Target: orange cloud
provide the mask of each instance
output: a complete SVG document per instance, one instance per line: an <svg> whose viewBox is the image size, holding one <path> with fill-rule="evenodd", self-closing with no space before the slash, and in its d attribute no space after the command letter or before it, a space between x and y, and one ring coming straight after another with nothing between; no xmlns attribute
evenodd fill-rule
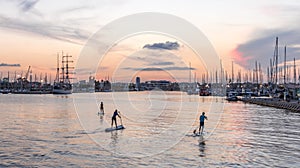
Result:
<svg viewBox="0 0 300 168"><path fill-rule="evenodd" d="M238 49L236 48L232 50L231 53L232 57L236 63L244 67L246 67L248 63L246 63L254 57L249 56L245 56L242 52L238 51Z"/></svg>

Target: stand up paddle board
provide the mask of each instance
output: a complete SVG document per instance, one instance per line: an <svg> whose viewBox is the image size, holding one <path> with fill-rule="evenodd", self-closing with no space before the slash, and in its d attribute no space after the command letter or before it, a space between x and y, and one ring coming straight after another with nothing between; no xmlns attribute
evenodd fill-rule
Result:
<svg viewBox="0 0 300 168"><path fill-rule="evenodd" d="M194 137L198 137L201 136L199 137L207 135L209 133L207 132L200 133L196 132L198 133L193 133L192 136Z"/></svg>
<svg viewBox="0 0 300 168"><path fill-rule="evenodd" d="M193 134L194 137L199 136L203 136L203 134L195 133L197 134Z"/></svg>
<svg viewBox="0 0 300 168"><path fill-rule="evenodd" d="M109 132L119 130L125 129L126 128L122 125L118 125L117 127L106 128L105 131L105 132Z"/></svg>

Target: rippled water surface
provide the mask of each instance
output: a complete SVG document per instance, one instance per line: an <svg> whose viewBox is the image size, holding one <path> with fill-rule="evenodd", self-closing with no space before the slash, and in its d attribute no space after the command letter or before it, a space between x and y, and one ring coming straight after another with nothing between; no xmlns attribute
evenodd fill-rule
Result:
<svg viewBox="0 0 300 168"><path fill-rule="evenodd" d="M0 95L0 167L132 167L136 166L141 167L300 167L300 114L283 110L249 104L245 104L241 102L227 103L223 98L190 96L180 92L133 92L129 93L116 93L74 94L66 96L46 95ZM122 122L126 129L112 132L105 132L104 129L110 126L112 112L116 108L121 111ZM197 119L202 111L206 112L208 119L205 124L205 136L195 137L191 135L198 124ZM98 105L100 101L104 101L105 115L98 115Z"/></svg>

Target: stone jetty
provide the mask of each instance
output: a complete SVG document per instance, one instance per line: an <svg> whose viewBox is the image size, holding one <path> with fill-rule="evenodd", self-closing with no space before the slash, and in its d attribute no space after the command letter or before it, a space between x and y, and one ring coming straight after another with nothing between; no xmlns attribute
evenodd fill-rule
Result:
<svg viewBox="0 0 300 168"><path fill-rule="evenodd" d="M300 102L298 101L283 101L282 99L268 98L240 98L241 101L248 103L256 104L259 105L272 107L277 108L285 109L297 112L300 112Z"/></svg>

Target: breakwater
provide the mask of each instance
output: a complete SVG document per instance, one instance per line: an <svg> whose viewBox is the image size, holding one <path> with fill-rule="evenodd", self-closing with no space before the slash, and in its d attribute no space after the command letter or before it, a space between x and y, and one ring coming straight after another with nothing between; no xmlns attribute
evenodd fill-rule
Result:
<svg viewBox="0 0 300 168"><path fill-rule="evenodd" d="M256 104L259 105L272 107L277 108L285 109L297 112L300 112L300 103L297 101L284 101L280 99L266 98L240 98L241 101L248 103Z"/></svg>

